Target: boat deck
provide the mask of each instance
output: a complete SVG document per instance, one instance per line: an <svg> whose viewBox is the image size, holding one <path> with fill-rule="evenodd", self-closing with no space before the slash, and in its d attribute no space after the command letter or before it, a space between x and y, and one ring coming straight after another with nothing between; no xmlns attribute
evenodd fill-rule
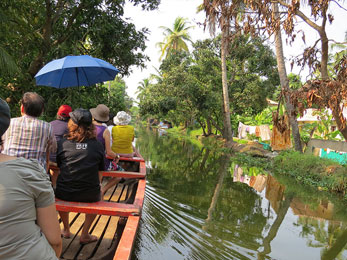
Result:
<svg viewBox="0 0 347 260"><path fill-rule="evenodd" d="M127 219L123 217L115 216L98 215L91 226L90 233L98 237L98 241L96 242L85 245L80 245L79 240L84 221L85 214L70 212L69 218L72 236L70 239L63 238L63 250L60 259L113 259L118 244L124 229ZM126 203L130 199L134 189L136 191L138 184L138 180L134 179L129 179L124 183L120 183L108 190L104 197L104 201ZM61 223L61 228L63 228L63 224Z"/></svg>

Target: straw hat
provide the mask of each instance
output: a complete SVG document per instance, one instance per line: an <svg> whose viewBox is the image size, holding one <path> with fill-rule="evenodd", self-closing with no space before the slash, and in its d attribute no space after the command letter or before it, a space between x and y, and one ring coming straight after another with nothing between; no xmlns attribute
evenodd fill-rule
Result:
<svg viewBox="0 0 347 260"><path fill-rule="evenodd" d="M117 114L114 118L114 123L117 125L127 125L129 124L131 120L131 116L125 112L123 111L118 112Z"/></svg>

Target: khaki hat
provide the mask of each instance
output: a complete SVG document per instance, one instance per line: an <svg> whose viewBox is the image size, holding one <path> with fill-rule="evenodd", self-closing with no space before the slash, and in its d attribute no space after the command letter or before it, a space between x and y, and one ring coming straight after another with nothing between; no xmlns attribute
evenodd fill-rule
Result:
<svg viewBox="0 0 347 260"><path fill-rule="evenodd" d="M108 122L109 120L109 109L106 105L102 104L100 104L95 108L90 109L90 111L94 119L101 122Z"/></svg>

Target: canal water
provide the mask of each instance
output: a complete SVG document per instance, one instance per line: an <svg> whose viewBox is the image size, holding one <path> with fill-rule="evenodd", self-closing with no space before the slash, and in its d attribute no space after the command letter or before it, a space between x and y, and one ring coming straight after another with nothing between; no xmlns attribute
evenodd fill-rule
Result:
<svg viewBox="0 0 347 260"><path fill-rule="evenodd" d="M141 260L200 259L273 259L279 260L320 259L347 259L347 204L331 194L311 189L282 176L273 176L259 168L236 164L232 158L224 156L219 152L207 147L200 147L180 138L156 134L144 130L139 132L136 144L146 161L147 169L147 188L141 222L132 259Z"/></svg>

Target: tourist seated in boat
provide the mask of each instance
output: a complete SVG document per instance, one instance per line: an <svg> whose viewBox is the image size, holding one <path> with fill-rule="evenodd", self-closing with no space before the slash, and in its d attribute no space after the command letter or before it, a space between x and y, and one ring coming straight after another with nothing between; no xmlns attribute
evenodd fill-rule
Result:
<svg viewBox="0 0 347 260"><path fill-rule="evenodd" d="M37 160L27 159L19 157L0 154L0 256L1 259L44 259L42 260L56 259L60 256L62 248L62 243L60 233L60 229L55 206L55 202L53 190L47 174L44 169ZM10 123L10 111L6 102L0 99L0 137L4 134Z"/></svg>
<svg viewBox="0 0 347 260"><path fill-rule="evenodd" d="M47 122L37 119L43 113L44 107L44 100L41 96L34 92L26 92L21 99L21 117L13 118L11 120L10 126L2 138L4 142L2 153L6 154L10 156L23 157L29 159L37 159L46 170L48 162L46 160L48 153L56 151L56 142L51 125Z"/></svg>
<svg viewBox="0 0 347 260"><path fill-rule="evenodd" d="M114 118L114 121L115 125L112 129L112 141L113 139L112 147L112 151L118 154L122 157L131 157L138 156L138 154L135 148L132 144L133 141L135 136L134 127L130 125L129 124L131 120L131 116L125 112L120 110Z"/></svg>
<svg viewBox="0 0 347 260"><path fill-rule="evenodd" d="M111 135L108 129L105 125L109 120L109 109L105 104L100 104L95 108L90 109L93 119L93 123L96 129L96 137L98 141L102 143L106 154L105 158L105 170L119 170L120 167L117 164L119 157L117 154L112 151L111 147L111 143L110 141ZM101 188L102 195L111 187L119 182L121 178L113 178L112 182L107 184L106 186Z"/></svg>
<svg viewBox="0 0 347 260"><path fill-rule="evenodd" d="M62 139L64 135L68 133L68 129L67 125L70 118L69 113L72 112L72 108L68 105L61 105L58 110L57 113L56 120L55 120L51 122L50 123L52 127L53 133L57 142L58 142ZM57 177L59 173L59 168L57 167L56 160L56 152L51 152L49 158L50 170L52 185L55 189Z"/></svg>
<svg viewBox="0 0 347 260"><path fill-rule="evenodd" d="M96 139L96 134L95 127L92 123L92 116L89 110L83 109L77 109L69 114L71 118L68 123L68 132L58 144L57 155L57 164L60 169L60 173L57 180L56 193L56 197L62 200L80 202L96 202L101 199L100 186L101 175L98 172L104 170L104 148L100 142ZM79 243L84 244L97 241L97 236L91 236L88 232L91 225L96 215L92 214L86 214L84 223ZM71 237L69 222L69 213L59 211L64 227L62 231L63 238L67 238Z"/></svg>

